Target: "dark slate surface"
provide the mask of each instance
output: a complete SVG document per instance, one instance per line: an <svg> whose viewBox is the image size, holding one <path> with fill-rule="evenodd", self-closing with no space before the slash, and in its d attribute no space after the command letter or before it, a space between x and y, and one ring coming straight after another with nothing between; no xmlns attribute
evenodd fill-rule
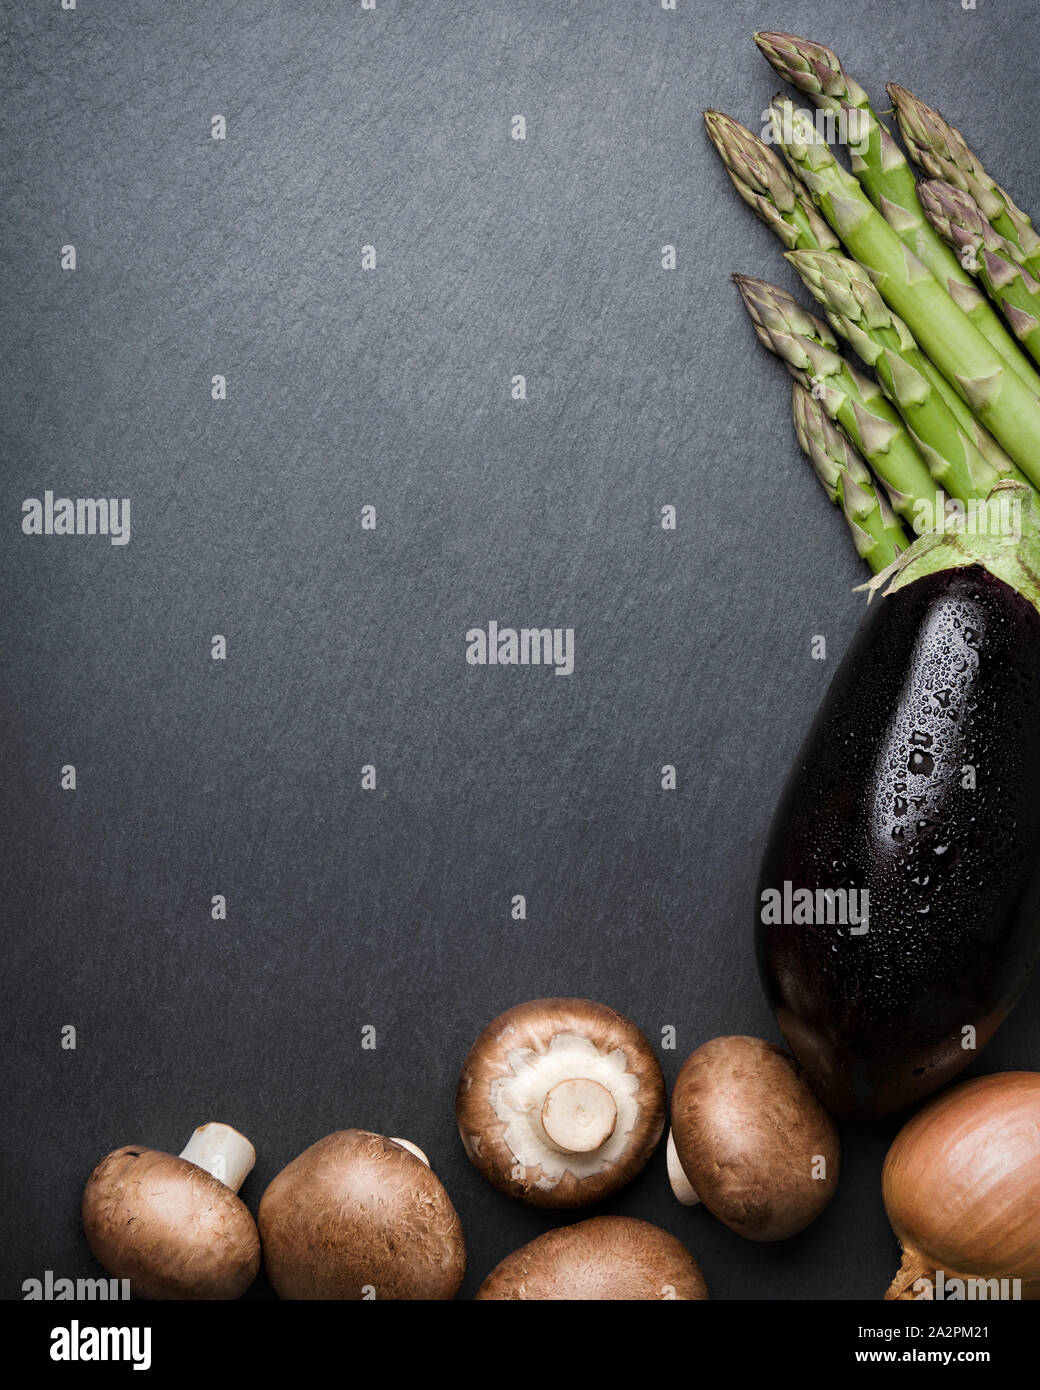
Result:
<svg viewBox="0 0 1040 1390"><path fill-rule="evenodd" d="M96 1273L77 1224L81 1183L104 1152L129 1141L177 1150L197 1122L221 1117L250 1134L261 1157L242 1194L253 1206L277 1169L326 1131L352 1125L408 1136L427 1147L463 1218L471 1254L467 1295L499 1258L553 1221L490 1190L467 1165L453 1128L452 1095L460 1060L481 1026L505 1006L539 994L574 993L609 1001L657 1038L674 1024L679 1048L661 1055L670 1081L688 1050L719 1032L775 1035L751 959L752 880L783 774L861 614L860 567L792 441L783 369L758 350L727 276L735 269L792 282L769 235L737 201L700 128L699 110L714 104L754 124L778 83L748 40L754 27L784 27L832 42L872 92L897 78L947 110L1024 205L1040 209L1040 176L1017 117L1036 94L1038 41L1030 0L964 12L955 0L887 4L609 3L356 3L124 5L38 1L5 7L5 367L2 404L6 683L7 939L1 1296L15 1299L28 1275ZM666 1192L663 1153L608 1209L654 1219L690 1243L721 1298L875 1298L897 1262L877 1190L890 1124L846 1136L845 1172L835 1204L809 1233L777 1248L751 1246ZM487 621L575 628L576 673L468 667L464 631ZM21 502L44 492L131 498L131 543L20 535ZM1037 985L984 1059L985 1070L1038 1065ZM679 791L658 789L662 763L678 766ZM228 661L209 659L212 634L227 635ZM514 893L528 896L528 921L509 920ZM663 504L679 508L676 533L659 529ZM528 377L528 401L509 400L515 372ZM209 399L213 374L228 377L228 401ZM360 271L362 244L377 246L377 271ZM209 918L215 893L228 896L227 923ZM214 113L228 117L227 141L208 138ZM58 269L64 244L76 244L77 272ZM529 121L525 144L509 139L515 112ZM658 268L663 244L677 245L678 269ZM829 660L809 659L816 633L828 636ZM65 763L76 764L78 790L59 790ZM377 506L376 533L359 528L363 505ZM377 765L378 790L360 790L365 763ZM75 1052L60 1049L62 1025L79 1030ZM377 1027L376 1052L359 1048L366 1024Z"/></svg>

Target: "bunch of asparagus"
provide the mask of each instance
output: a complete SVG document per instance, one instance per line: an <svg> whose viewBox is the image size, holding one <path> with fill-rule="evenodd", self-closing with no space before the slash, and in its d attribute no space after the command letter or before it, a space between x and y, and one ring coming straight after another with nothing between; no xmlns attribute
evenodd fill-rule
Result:
<svg viewBox="0 0 1040 1390"><path fill-rule="evenodd" d="M937 525L949 508L984 500L1002 479L1040 489L1040 286L1040 239L1029 218L988 174L955 128L903 87L888 86L898 126L913 162L926 178L919 184L899 144L830 48L782 33L757 33L754 41L777 72L829 116L821 122L783 95L773 99L766 141L719 111L705 112L706 128L739 194L776 235L823 316L810 313L785 290L756 278L734 276L761 342L783 360L794 378L793 412L797 437L832 502L841 507L858 551L877 574L889 566L917 533ZM826 136L832 135L847 146L851 172L840 163ZM841 353L842 343L850 347L874 378L858 370Z"/></svg>

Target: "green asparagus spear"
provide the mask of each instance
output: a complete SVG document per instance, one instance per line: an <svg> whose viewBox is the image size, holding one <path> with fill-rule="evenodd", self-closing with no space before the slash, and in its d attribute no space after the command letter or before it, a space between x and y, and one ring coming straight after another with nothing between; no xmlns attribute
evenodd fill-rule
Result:
<svg viewBox="0 0 1040 1390"><path fill-rule="evenodd" d="M894 107L900 129L914 162L930 177L940 179L971 195L994 230L1018 248L1030 273L1040 279L1040 239L1028 215L1018 208L1008 193L989 176L958 130L947 123L940 113L924 104L907 89L896 84L889 84L887 90Z"/></svg>
<svg viewBox="0 0 1040 1390"><path fill-rule="evenodd" d="M835 120L835 138L848 148L852 170L875 207L998 351L1013 367L1028 367L1003 323L947 245L932 229L921 207L915 185L915 175L890 131L879 119L862 87L846 74L837 55L824 45L783 33L756 33L755 42L777 72Z"/></svg>
<svg viewBox="0 0 1040 1390"><path fill-rule="evenodd" d="M1040 361L1040 285L1022 262L1020 250L993 228L971 195L944 181L928 180L920 184L920 196L929 220L959 256L965 268L975 273L1006 318L1017 339L1027 348L1035 360Z"/></svg>
<svg viewBox="0 0 1040 1390"><path fill-rule="evenodd" d="M970 287L971 283L942 240L934 234L918 202L913 171L886 126L877 117L863 88L845 72L837 55L826 46L795 36L777 32L754 34L754 41L775 70L822 109L845 119L846 129L834 132L849 148L851 167L868 195L905 242L944 284L949 279Z"/></svg>
<svg viewBox="0 0 1040 1390"><path fill-rule="evenodd" d="M802 187L774 151L745 127L719 111L709 110L704 112L705 127L723 162L739 195L788 248L802 247L839 248L839 242Z"/></svg>
<svg viewBox="0 0 1040 1390"><path fill-rule="evenodd" d="M1033 482L1040 482L1040 378L1032 373L1034 386L1015 372L959 308L923 264L909 250L866 197L855 178L840 166L829 146L816 133L812 121L787 98L775 98L772 107L774 137L832 227L856 259L865 267L886 301L906 322L918 343ZM1032 371L1023 357L1023 371Z"/></svg>
<svg viewBox="0 0 1040 1390"><path fill-rule="evenodd" d="M705 112L705 121L708 132L741 196L790 249L819 249L840 251L840 244L801 186L771 148L740 124L719 112ZM999 475L1023 477L1005 451L975 417L967 405L937 369L925 358L925 367L933 384L946 401L964 433Z"/></svg>
<svg viewBox="0 0 1040 1390"><path fill-rule="evenodd" d="M839 354L837 340L825 323L808 312L789 293L767 282L742 275L734 277L761 343L782 359L796 381L817 398L830 418L842 428L888 490L893 509L910 520L919 514L918 503L923 500L933 508L943 505L925 462L900 419L877 385L858 372Z"/></svg>
<svg viewBox="0 0 1040 1390"><path fill-rule="evenodd" d="M987 461L948 403L947 394L967 413L967 409L920 349L905 323L884 302L868 275L857 263L839 255L809 251L788 252L786 256L823 309L836 333L850 343L861 359L875 371L883 390L899 411L935 479L949 495L963 499L987 496L1002 474ZM1012 476L1022 477L1011 463Z"/></svg>
<svg viewBox="0 0 1040 1390"><path fill-rule="evenodd" d="M892 511L884 493L877 490L866 464L848 439L832 422L818 399L796 381L792 385L792 410L797 438L830 500L841 509L849 528L858 554L866 560L875 574L885 570L909 544L906 532Z"/></svg>

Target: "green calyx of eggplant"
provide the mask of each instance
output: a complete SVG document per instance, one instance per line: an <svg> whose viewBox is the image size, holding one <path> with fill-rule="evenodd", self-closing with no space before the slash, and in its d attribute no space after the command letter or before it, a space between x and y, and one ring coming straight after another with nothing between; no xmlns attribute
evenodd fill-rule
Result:
<svg viewBox="0 0 1040 1390"><path fill-rule="evenodd" d="M1040 508L1035 490L1014 480L1003 480L987 495L986 506L1017 503L1021 525L1016 534L972 534L967 530L947 529L928 532L921 536L886 569L857 589L868 593L868 602L877 592L887 597L928 574L977 564L1014 589L1040 612Z"/></svg>

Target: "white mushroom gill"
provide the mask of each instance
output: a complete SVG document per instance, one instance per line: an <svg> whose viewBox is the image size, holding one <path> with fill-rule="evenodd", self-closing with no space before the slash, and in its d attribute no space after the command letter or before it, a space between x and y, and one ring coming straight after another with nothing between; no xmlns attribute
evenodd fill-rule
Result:
<svg viewBox="0 0 1040 1390"><path fill-rule="evenodd" d="M639 1077L628 1070L624 1050L602 1051L589 1038L573 1033L554 1034L545 1053L521 1046L508 1052L509 1073L490 1082L490 1098L496 1116L505 1126L504 1138L519 1166L542 1169L541 1185L554 1186L569 1172L579 1179L601 1171L620 1159L639 1114ZM567 1152L564 1144L586 1145L592 1135L602 1140L593 1148ZM576 1132L588 1122L589 1135L582 1137ZM578 1089L564 1085L575 1080L586 1084Z"/></svg>

